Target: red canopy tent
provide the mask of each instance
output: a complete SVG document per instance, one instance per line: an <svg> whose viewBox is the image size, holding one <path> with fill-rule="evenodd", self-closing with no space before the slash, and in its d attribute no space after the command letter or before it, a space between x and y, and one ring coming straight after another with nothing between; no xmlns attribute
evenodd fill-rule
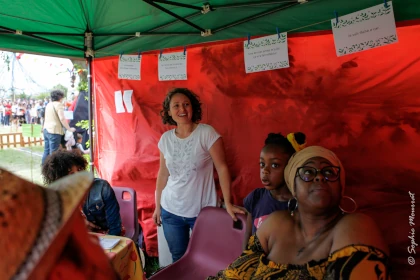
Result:
<svg viewBox="0 0 420 280"><path fill-rule="evenodd" d="M359 205L359 210L375 218L391 248L391 253L395 267L394 275L399 279L413 279L414 271L407 263L410 226L407 219L411 212L409 192L419 193L420 150L417 145L420 141L420 98L417 84L420 70L420 55L417 49L419 43L420 25L398 27L399 43L343 57L336 57L332 33L328 32L290 36L288 41L291 68L245 75L242 41L234 41L188 48L188 81L158 82L157 54L143 55L141 69L141 81L117 80L118 57L97 59L94 63L95 101L98 138L97 143L97 159L101 176L115 185L134 187L138 192L139 216L145 233L148 254L156 253L156 231L151 219L154 208L155 181L159 164L159 154L157 143L162 133L171 127L162 125L159 115L161 104L167 91L174 87L188 87L199 95L204 105L203 122L214 126L223 137L226 146L228 163L232 174L234 203L241 205L244 197L255 188L261 187L259 176L259 154L265 138L269 132L280 132L284 134L294 131L301 131L308 135L308 144L325 146L336 152L346 168L347 178L346 194L354 198ZM116 113L114 91L133 90L133 113Z"/></svg>

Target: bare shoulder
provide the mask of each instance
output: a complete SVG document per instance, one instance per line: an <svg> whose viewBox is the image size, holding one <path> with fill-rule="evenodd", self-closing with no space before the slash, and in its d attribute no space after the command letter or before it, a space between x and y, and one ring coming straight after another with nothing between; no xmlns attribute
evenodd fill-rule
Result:
<svg viewBox="0 0 420 280"><path fill-rule="evenodd" d="M366 245L375 247L383 251L389 256L389 250L387 245L384 240L379 228L372 218L364 214L360 213L355 213L346 215L341 219L334 230L334 237L331 252L335 251L349 245Z"/></svg>
<svg viewBox="0 0 420 280"><path fill-rule="evenodd" d="M286 237L289 235L287 234L293 227L294 222L293 217L291 217L289 211L278 211L274 212L268 216L257 230L257 236L264 249L266 250L269 239Z"/></svg>

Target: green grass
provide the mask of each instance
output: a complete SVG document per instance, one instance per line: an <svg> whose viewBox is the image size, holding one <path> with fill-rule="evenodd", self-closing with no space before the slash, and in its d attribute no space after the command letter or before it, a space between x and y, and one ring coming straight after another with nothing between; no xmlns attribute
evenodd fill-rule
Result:
<svg viewBox="0 0 420 280"><path fill-rule="evenodd" d="M159 269L159 262L158 257L149 257L144 251L145 255L145 266L144 270L146 274L147 279L148 278L155 272Z"/></svg>
<svg viewBox="0 0 420 280"><path fill-rule="evenodd" d="M43 185L41 173L41 160L42 158L38 155L42 154L43 150L43 146L33 146L35 147L15 148L11 148L0 150L0 167L9 171L29 181L33 182L37 184ZM22 148L25 151L21 151Z"/></svg>

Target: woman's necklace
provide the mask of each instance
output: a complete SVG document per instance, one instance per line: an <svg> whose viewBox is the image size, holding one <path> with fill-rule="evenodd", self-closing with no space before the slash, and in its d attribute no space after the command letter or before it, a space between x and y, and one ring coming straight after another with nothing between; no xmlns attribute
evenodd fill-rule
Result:
<svg viewBox="0 0 420 280"><path fill-rule="evenodd" d="M330 229L341 219L342 215L343 214L338 214L336 217L323 227L318 231L312 240L311 240L304 245L306 246L304 246L298 250L297 255L298 256L302 253L304 252L307 247L318 239L322 234L326 232ZM299 225L302 230L303 230L301 223L299 219Z"/></svg>

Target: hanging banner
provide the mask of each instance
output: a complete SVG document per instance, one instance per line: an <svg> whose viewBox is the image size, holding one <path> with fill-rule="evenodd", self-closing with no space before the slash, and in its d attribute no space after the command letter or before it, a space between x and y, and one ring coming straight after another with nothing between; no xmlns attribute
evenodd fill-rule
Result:
<svg viewBox="0 0 420 280"><path fill-rule="evenodd" d="M350 14L337 18L331 19L332 28L337 56L341 56L358 52L398 42L395 20L393 10L392 2L387 2L386 4L382 4Z"/></svg>
<svg viewBox="0 0 420 280"><path fill-rule="evenodd" d="M141 80L141 71L140 73L141 57L143 56L133 55L121 55L119 59L118 68L118 79L137 80Z"/></svg>
<svg viewBox="0 0 420 280"><path fill-rule="evenodd" d="M183 80L187 80L187 53L181 52L174 52L176 53L161 54L158 59L158 71L159 81Z"/></svg>
<svg viewBox="0 0 420 280"><path fill-rule="evenodd" d="M287 39L287 33L279 33L281 34L272 35L256 39L244 41L244 49L245 69L246 73L251 73L290 67L289 66L288 50Z"/></svg>

